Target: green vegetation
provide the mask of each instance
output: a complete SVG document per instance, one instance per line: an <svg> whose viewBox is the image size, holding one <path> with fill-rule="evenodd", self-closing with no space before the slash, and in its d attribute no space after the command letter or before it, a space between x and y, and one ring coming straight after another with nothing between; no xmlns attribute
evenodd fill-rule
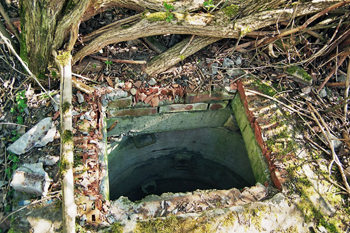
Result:
<svg viewBox="0 0 350 233"><path fill-rule="evenodd" d="M240 9L241 8L237 5L231 5L229 6L228 6L222 9L222 10L226 16L229 16L227 17L231 18L235 16L239 13Z"/></svg>
<svg viewBox="0 0 350 233"><path fill-rule="evenodd" d="M12 113L16 112L17 109L19 111L19 113L23 113L25 108L27 107L27 99L25 95L26 91L25 90L18 92L16 95L16 104L15 108L11 108L10 112Z"/></svg>
<svg viewBox="0 0 350 233"><path fill-rule="evenodd" d="M293 66L289 67L286 71L289 75L293 75L301 78L308 82L312 80L312 77L302 68L298 66Z"/></svg>
<svg viewBox="0 0 350 233"><path fill-rule="evenodd" d="M71 141L72 141L73 135L72 131L68 130L65 130L62 137L62 141L65 143Z"/></svg>
<svg viewBox="0 0 350 233"><path fill-rule="evenodd" d="M213 0L207 0L209 1L204 1L203 5L204 7L207 11L208 12L215 7Z"/></svg>
<svg viewBox="0 0 350 233"><path fill-rule="evenodd" d="M5 170L6 177L9 179L11 179L11 178L13 171L17 169L19 160L18 156L10 152L9 153L7 164L8 166Z"/></svg>
<svg viewBox="0 0 350 233"><path fill-rule="evenodd" d="M159 218L147 221L137 223L136 230L135 232L140 233L149 233L160 232L164 233L187 232L196 232L200 233L209 232L215 232L212 225L207 221L209 221L206 216L201 217L197 218L183 218L172 215L164 219L159 219Z"/></svg>
<svg viewBox="0 0 350 233"><path fill-rule="evenodd" d="M112 61L108 60L106 61L105 62L106 66L107 64L107 70L109 70L110 66L114 63Z"/></svg>
<svg viewBox="0 0 350 233"><path fill-rule="evenodd" d="M67 113L67 112L70 108L71 104L68 102L64 102L62 106L62 109L63 113Z"/></svg>
<svg viewBox="0 0 350 233"><path fill-rule="evenodd" d="M164 19L168 22L172 22L170 21L174 19L174 18L173 14L169 12L172 12L170 11L174 10L174 7L170 4L165 3L167 2L163 2L164 4L164 6L166 10L166 19Z"/></svg>

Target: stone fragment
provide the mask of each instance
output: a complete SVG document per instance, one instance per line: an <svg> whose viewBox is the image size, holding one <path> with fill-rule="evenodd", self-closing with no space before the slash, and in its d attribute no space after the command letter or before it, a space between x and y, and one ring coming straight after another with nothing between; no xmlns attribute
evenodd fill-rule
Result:
<svg viewBox="0 0 350 233"><path fill-rule="evenodd" d="M39 158L39 162L42 163L47 166L51 166L57 163L59 159L59 156L45 155L47 156Z"/></svg>
<svg viewBox="0 0 350 233"><path fill-rule="evenodd" d="M55 102L51 100L51 104L53 105L55 111L58 111L59 110L59 106L58 105L60 102L60 95L58 94L53 97L53 98L56 102L55 104Z"/></svg>
<svg viewBox="0 0 350 233"><path fill-rule="evenodd" d="M328 95L327 94L326 88L322 88L319 92L319 96L322 98L324 98Z"/></svg>
<svg viewBox="0 0 350 233"><path fill-rule="evenodd" d="M227 69L226 71L227 75L231 76L229 77L236 76L240 76L246 73L245 72L245 71L241 69L235 68L230 68L232 69Z"/></svg>
<svg viewBox="0 0 350 233"><path fill-rule="evenodd" d="M226 68L233 67L234 63L231 59L227 58L224 58L223 62L222 67Z"/></svg>
<svg viewBox="0 0 350 233"><path fill-rule="evenodd" d="M107 94L106 98L109 100L116 100L120 98L127 97L127 92L122 90L114 90L116 91Z"/></svg>
<svg viewBox="0 0 350 233"><path fill-rule="evenodd" d="M141 88L139 87L143 84L142 83L141 81L136 81L134 84L136 88Z"/></svg>
<svg viewBox="0 0 350 233"><path fill-rule="evenodd" d="M130 92L132 95L136 95L137 91L135 88L132 88L130 91Z"/></svg>
<svg viewBox="0 0 350 233"><path fill-rule="evenodd" d="M213 63L210 65L211 69L211 74L213 75L217 74L218 69L218 65L220 64L216 63Z"/></svg>
<svg viewBox="0 0 350 233"><path fill-rule="evenodd" d="M310 93L312 89L311 86L308 86L301 89L301 90L303 94L309 94Z"/></svg>
<svg viewBox="0 0 350 233"><path fill-rule="evenodd" d="M150 78L152 79L147 83L152 86L158 83L157 82L154 78Z"/></svg>
<svg viewBox="0 0 350 233"><path fill-rule="evenodd" d="M76 95L78 99L78 103L83 103L84 102L84 98L83 93L82 95L80 91L78 91Z"/></svg>
<svg viewBox="0 0 350 233"><path fill-rule="evenodd" d="M42 147L46 145L48 143L53 141L56 133L56 128L53 122L52 121L51 117L47 117L42 120L28 131L12 144L8 147L8 150L18 155L22 154L27 152L34 147Z"/></svg>
<svg viewBox="0 0 350 233"><path fill-rule="evenodd" d="M302 68L298 66L290 66L286 71L288 74L293 76L295 81L306 85L312 85L312 77Z"/></svg>
<svg viewBox="0 0 350 233"><path fill-rule="evenodd" d="M242 64L242 58L238 56L235 61L235 63L238 67L239 66Z"/></svg>
<svg viewBox="0 0 350 233"><path fill-rule="evenodd" d="M46 196L48 191L49 186L51 181L47 173L43 169L43 163L37 163L35 164L24 164L15 171L13 175L12 180L10 184L16 191L23 192L40 196Z"/></svg>

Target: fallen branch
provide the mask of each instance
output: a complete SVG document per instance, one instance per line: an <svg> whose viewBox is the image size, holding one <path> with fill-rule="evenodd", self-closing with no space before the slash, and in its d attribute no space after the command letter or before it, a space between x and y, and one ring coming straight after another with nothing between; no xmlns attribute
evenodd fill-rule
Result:
<svg viewBox="0 0 350 233"><path fill-rule="evenodd" d="M329 6L332 2L319 2L315 3L311 3L299 4L297 11L293 8L289 8L265 11L252 14L237 20L232 24L224 23L220 24L220 19L225 22L230 19L224 18L217 13L213 15L205 14L190 14L174 13L174 18L171 22L163 21L152 21L152 17L161 14L167 15L163 12L152 13L144 14L144 18L130 27L126 28L110 28L101 34L80 50L74 55L72 63L74 64L85 57L98 51L109 44L157 35L170 34L187 34L196 35L204 37L227 38L237 38L242 37L250 31L255 31L264 27L275 24L277 19L281 21L289 20L293 15L298 16L306 15L318 12ZM213 19L215 17L215 23Z"/></svg>
<svg viewBox="0 0 350 233"><path fill-rule="evenodd" d="M98 59L104 61L112 61L118 63L135 64L146 64L147 62L142 60L138 61L139 60L125 60L117 59L106 57L98 56L94 55L90 55L90 57Z"/></svg>

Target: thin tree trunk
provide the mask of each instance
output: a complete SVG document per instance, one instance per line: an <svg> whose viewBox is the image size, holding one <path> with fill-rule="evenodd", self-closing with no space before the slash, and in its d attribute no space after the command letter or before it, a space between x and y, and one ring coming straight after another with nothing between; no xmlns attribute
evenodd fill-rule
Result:
<svg viewBox="0 0 350 233"><path fill-rule="evenodd" d="M63 218L63 233L75 233L75 219L77 212L76 206L74 200L73 160L74 156L73 151L74 147L73 140L72 115L71 111L72 97L72 85L71 58L70 52L62 52L61 54L56 56L56 62L59 66L61 79L60 90L61 97L60 102L61 137L60 173L61 179L63 202L62 206Z"/></svg>

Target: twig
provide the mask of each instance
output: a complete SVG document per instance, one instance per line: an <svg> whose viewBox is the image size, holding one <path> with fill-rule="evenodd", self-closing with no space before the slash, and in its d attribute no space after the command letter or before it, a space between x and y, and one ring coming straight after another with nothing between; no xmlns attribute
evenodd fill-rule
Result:
<svg viewBox="0 0 350 233"><path fill-rule="evenodd" d="M0 125L15 125L23 127L29 127L24 125L8 122L0 122Z"/></svg>
<svg viewBox="0 0 350 233"><path fill-rule="evenodd" d="M280 34L274 37L270 38L268 38L257 45L256 47L260 47L266 44L272 43L273 42L285 36L293 34L303 30L311 23L320 17L326 14L330 11L347 4L350 3L350 0L346 0L348 1L342 1L335 4L327 8L316 14L307 20L302 26L292 29L288 31L283 32Z"/></svg>
<svg viewBox="0 0 350 233"><path fill-rule="evenodd" d="M255 94L259 95L266 98L270 99L282 105L292 111L298 113L303 116L307 117L307 118L311 119L311 117L291 107L287 105L275 98L261 93L259 92L254 91L249 89L245 89L245 91Z"/></svg>
<svg viewBox="0 0 350 233"><path fill-rule="evenodd" d="M91 79L78 74L74 73L71 74L75 76L83 79L89 81L96 83L99 83L97 82L96 81Z"/></svg>
<svg viewBox="0 0 350 233"><path fill-rule="evenodd" d="M350 77L350 58L349 56L348 62L348 66L346 79L345 86L346 87L344 95L344 99L347 99L349 95L349 91ZM347 101L344 107L344 121L346 122L347 117L348 103Z"/></svg>
<svg viewBox="0 0 350 233"><path fill-rule="evenodd" d="M11 21L11 20L8 15L4 8L3 7L1 3L0 4L0 12L3 17L8 25L9 25L10 28L14 33L18 41L20 41L20 39L17 28L15 27Z"/></svg>
<svg viewBox="0 0 350 233"><path fill-rule="evenodd" d="M350 194L350 187L347 181L347 180L346 176L342 167L342 165L335 151L333 143L332 143L329 135L331 135L327 126L323 119L316 110L310 103L307 103L308 106L311 112L311 114L315 121L318 125L322 132L322 133L327 141L328 145L331 150L332 154L332 160L329 166L328 171L329 169L329 174L328 174L330 181L331 179L331 169L333 165L334 161L336 163L339 169L343 182L344 185L348 194ZM318 119L319 117L320 121Z"/></svg>
<svg viewBox="0 0 350 233"><path fill-rule="evenodd" d="M8 38L6 38L1 32L0 35L1 38L14 54L21 64L25 69L30 76L31 77L33 78L46 94L50 97L52 101L58 105L58 104L51 96L41 84L36 77L30 70L27 65L26 65L22 59L17 53L11 44Z"/></svg>
<svg viewBox="0 0 350 233"><path fill-rule="evenodd" d="M91 57L104 61L112 61L118 63L135 64L145 64L148 62L144 61L140 60L141 61L128 60L124 60L111 58L99 56L93 55L88 55Z"/></svg>
<svg viewBox="0 0 350 233"><path fill-rule="evenodd" d="M317 90L317 92L319 92L329 80L333 75L335 72L342 64L346 58L348 56L344 55L340 58L340 59L337 65L333 68L325 79L323 83L321 84Z"/></svg>

